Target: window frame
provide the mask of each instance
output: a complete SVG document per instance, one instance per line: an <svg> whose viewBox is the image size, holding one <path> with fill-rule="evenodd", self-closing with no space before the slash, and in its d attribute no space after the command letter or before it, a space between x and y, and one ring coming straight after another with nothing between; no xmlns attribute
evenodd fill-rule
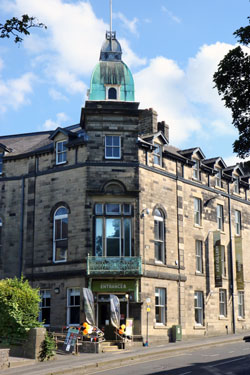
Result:
<svg viewBox="0 0 250 375"><path fill-rule="evenodd" d="M239 177L234 177L233 190L234 193L236 194L240 194L240 190Z"/></svg>
<svg viewBox="0 0 250 375"><path fill-rule="evenodd" d="M154 165L158 165L158 166L162 167L162 145L158 144L159 143L154 143L155 148L156 147L153 151L153 155Z"/></svg>
<svg viewBox="0 0 250 375"><path fill-rule="evenodd" d="M167 297L166 288L159 287L155 287L155 324L158 326L164 326L167 324L166 313L166 303ZM157 321L157 316L160 317L162 317L161 321ZM157 297L159 299L159 303L157 305L157 299L156 301ZM157 309L159 308L159 313L157 313Z"/></svg>
<svg viewBox="0 0 250 375"><path fill-rule="evenodd" d="M221 251L221 265L222 273L222 277L226 277L227 276L226 267L226 249L224 245L220 245Z"/></svg>
<svg viewBox="0 0 250 375"><path fill-rule="evenodd" d="M222 317L227 317L227 293L226 289L219 289L219 315Z"/></svg>
<svg viewBox="0 0 250 375"><path fill-rule="evenodd" d="M195 325L200 326L204 326L204 295L203 291L195 291L194 294L194 303L195 321ZM198 319L195 318L197 317Z"/></svg>
<svg viewBox="0 0 250 375"><path fill-rule="evenodd" d="M201 226L202 218L201 209L202 205L201 203L201 199L197 197L192 198L194 199L194 225L199 226Z"/></svg>
<svg viewBox="0 0 250 375"><path fill-rule="evenodd" d="M193 179L198 180L196 181L200 181L200 161L198 159L194 158L191 160L195 163L194 164L192 168L193 173L192 174Z"/></svg>
<svg viewBox="0 0 250 375"><path fill-rule="evenodd" d="M217 187L221 188L222 186L222 170L219 168L215 168L216 173L215 178L215 187Z"/></svg>
<svg viewBox="0 0 250 375"><path fill-rule="evenodd" d="M237 236L240 236L241 234L241 211L237 210L235 210L235 232Z"/></svg>
<svg viewBox="0 0 250 375"><path fill-rule="evenodd" d="M51 313L51 290L49 289L41 289L40 291L40 295L41 299L40 304L39 321L43 323L43 309L49 310L49 323L44 323L43 326L46 327L50 327L51 321L50 323ZM49 298L49 305L47 305L47 301ZM43 304L44 300L46 301L45 306ZM44 296L45 294L45 298Z"/></svg>
<svg viewBox="0 0 250 375"><path fill-rule="evenodd" d="M59 165L67 163L67 147L65 146L67 142L67 140L65 139L56 142L56 165ZM63 147L62 151L60 150L58 150L58 148L61 143ZM59 159L61 155L63 156L63 160L59 161Z"/></svg>
<svg viewBox="0 0 250 375"><path fill-rule="evenodd" d="M114 85L105 85L106 91L106 100L109 101L116 101L120 100L120 85L116 85L112 84ZM109 90L112 88L116 90L116 99L109 99Z"/></svg>
<svg viewBox="0 0 250 375"><path fill-rule="evenodd" d="M3 161L4 153L2 152L0 152L0 177L3 173Z"/></svg>
<svg viewBox="0 0 250 375"><path fill-rule="evenodd" d="M80 313L81 299L81 295L80 288L78 287L67 288L67 325L70 326L79 326L80 324ZM73 309L74 308L78 308L79 310L79 323L72 323L70 317L71 319L71 309ZM70 302L71 297L79 297L79 304L71 304L71 300ZM75 294L70 294L71 292L76 293L76 290L79 293Z"/></svg>
<svg viewBox="0 0 250 375"><path fill-rule="evenodd" d="M103 213L97 213L95 207L95 218L94 223L95 231L94 229L95 235L94 240L95 256L106 257L129 257L133 256L133 247L132 243L133 235L133 215L132 204L128 203L115 203L107 202L105 203L96 203L94 207L102 205L103 209ZM108 237L108 223L112 220L116 220L119 224L119 237L114 237L119 240L119 254L113 255L108 255L108 239L113 237ZM107 205L114 204L119 205L119 213L107 212ZM127 209L127 205L130 205L129 212L125 209L125 205Z"/></svg>
<svg viewBox="0 0 250 375"><path fill-rule="evenodd" d="M165 261L165 218L163 213L161 209L156 209L155 212L157 212L158 211L160 215L156 215L154 212L154 248L155 262L163 263L164 265ZM156 251L157 246L161 250Z"/></svg>
<svg viewBox="0 0 250 375"><path fill-rule="evenodd" d="M245 319L245 295L244 291L238 291L238 318Z"/></svg>
<svg viewBox="0 0 250 375"><path fill-rule="evenodd" d="M220 204L217 204L216 210L217 218L217 229L221 231L224 231L224 206Z"/></svg>
<svg viewBox="0 0 250 375"><path fill-rule="evenodd" d="M105 135L105 159L120 160L121 158L122 153L121 152L121 136L119 135ZM114 145L113 140L114 138L118 138L119 140L119 144L118 146ZM107 145L107 138L110 137L112 138L112 143L111 145ZM119 156L113 156L114 150L117 149L119 150ZM110 156L107 155L107 150L110 149L112 150L112 155Z"/></svg>
<svg viewBox="0 0 250 375"><path fill-rule="evenodd" d="M195 240L196 258L196 273L204 274L203 273L203 241L199 240Z"/></svg>
<svg viewBox="0 0 250 375"><path fill-rule="evenodd" d="M68 252L68 218L69 214L68 213L68 209L64 206L59 206L55 211L53 217L53 263L62 263L67 262ZM58 239L56 239L56 221L61 221L60 225L61 227L61 233L62 231L62 221L63 219L67 219L67 237ZM64 259L58 260L56 260L56 254L57 246L56 248L57 242L58 241L66 241L67 239L67 243L66 256L65 255ZM64 208L65 209L67 213L60 215L56 215L56 213L62 208Z"/></svg>

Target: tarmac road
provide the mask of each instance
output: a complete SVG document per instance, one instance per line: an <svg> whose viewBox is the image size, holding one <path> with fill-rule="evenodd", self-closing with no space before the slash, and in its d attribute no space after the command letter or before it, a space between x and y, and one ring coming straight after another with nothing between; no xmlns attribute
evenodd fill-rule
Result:
<svg viewBox="0 0 250 375"><path fill-rule="evenodd" d="M239 343L223 344L218 346L206 348L208 347L182 352L178 352L170 354L167 354L162 358L150 360L150 358L144 358L141 363L120 367L118 367L104 371L92 371L87 374L112 375L126 375L130 374L143 375L212 375L210 374L219 375L250 375L250 345L243 342Z"/></svg>

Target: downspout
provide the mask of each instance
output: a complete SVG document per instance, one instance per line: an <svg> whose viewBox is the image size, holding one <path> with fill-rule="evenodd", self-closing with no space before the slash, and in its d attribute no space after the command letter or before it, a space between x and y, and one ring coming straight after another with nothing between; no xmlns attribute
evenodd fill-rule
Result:
<svg viewBox="0 0 250 375"><path fill-rule="evenodd" d="M19 254L18 252L19 258L19 269L18 276L20 279L22 275L23 263L23 238L24 220L24 196L25 180L23 176L22 178L22 183L21 202L21 206L20 225L20 231L19 250Z"/></svg>
<svg viewBox="0 0 250 375"><path fill-rule="evenodd" d="M230 271L231 281L230 286L232 298L232 321L233 331L234 335L236 333L235 324L235 315L234 296L234 284L233 265L233 260L232 237L232 232L231 213L231 206L230 191L229 182L228 185L228 208L229 214L228 212L229 222L229 238L230 258Z"/></svg>
<svg viewBox="0 0 250 375"><path fill-rule="evenodd" d="M180 268L180 258L179 239L179 218L178 209L179 211L178 204L178 170L177 161L176 163L176 204L177 222L177 242L178 260L178 301L178 324L181 325L181 293Z"/></svg>

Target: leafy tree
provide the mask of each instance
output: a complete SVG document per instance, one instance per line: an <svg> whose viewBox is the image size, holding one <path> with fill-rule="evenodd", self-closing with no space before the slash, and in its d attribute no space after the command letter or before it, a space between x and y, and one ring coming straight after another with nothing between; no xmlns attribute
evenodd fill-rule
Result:
<svg viewBox="0 0 250 375"><path fill-rule="evenodd" d="M241 46L237 46L237 47L229 51L219 63L218 68L213 77L215 85L224 102L226 107L231 109L232 113L232 122L239 132L239 137L233 144L233 150L242 158L249 156L250 152L250 56L242 50ZM250 42L250 25L238 29L232 34L236 36L238 42L245 46L248 46ZM250 17L248 17L249 22L250 24Z"/></svg>
<svg viewBox="0 0 250 375"><path fill-rule="evenodd" d="M10 342L13 340L26 337L27 332L32 328L41 326L41 324L38 320L40 298L38 289L34 289L29 285L28 280L24 281L22 276L21 280L17 278L11 279L6 279L0 280L0 337L5 338Z"/></svg>
<svg viewBox="0 0 250 375"><path fill-rule="evenodd" d="M5 21L4 25L0 23L0 38L10 38L10 36L14 36L15 37L14 41L16 42L14 43L19 43L23 41L23 38L19 35L21 34L26 35L30 35L29 29L32 28L43 28L47 29L47 26L42 23L38 22L36 18L35 17L31 17L26 14L22 15L21 19L14 17Z"/></svg>

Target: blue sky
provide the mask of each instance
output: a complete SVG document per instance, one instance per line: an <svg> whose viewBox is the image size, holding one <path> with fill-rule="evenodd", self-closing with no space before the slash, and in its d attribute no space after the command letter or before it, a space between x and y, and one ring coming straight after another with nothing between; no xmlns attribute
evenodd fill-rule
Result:
<svg viewBox="0 0 250 375"><path fill-rule="evenodd" d="M237 161L232 151L232 143L238 134L231 124L231 112L225 109L222 102L213 86L212 77L218 63L228 50L236 45L236 41L232 34L238 27L247 25L250 6L249 0L113 0L113 27L123 48L123 59L130 67L135 79L136 100L140 102L140 108L153 107L158 113L160 121L164 120L170 125L170 143L183 149L200 146L207 158L221 155L229 166ZM84 103L92 71L99 58L100 49L109 25L109 0L0 0L1 23L8 18L28 13L47 25L47 30L36 29L18 46L11 40L0 39L0 135L32 132L53 129L59 126L67 126L79 122L81 108Z"/></svg>

